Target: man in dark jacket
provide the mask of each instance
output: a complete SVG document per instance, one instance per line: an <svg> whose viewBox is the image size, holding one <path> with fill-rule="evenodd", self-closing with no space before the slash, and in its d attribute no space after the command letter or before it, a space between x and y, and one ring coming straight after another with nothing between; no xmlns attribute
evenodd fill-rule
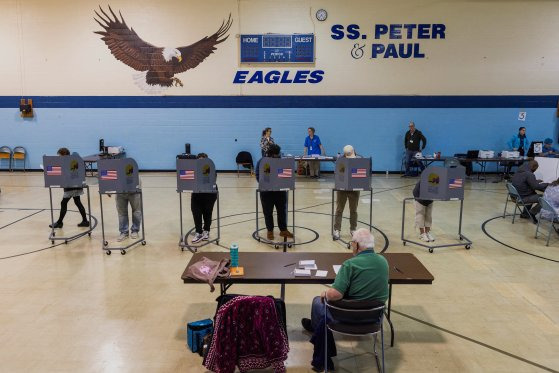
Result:
<svg viewBox="0 0 559 373"><path fill-rule="evenodd" d="M541 207L538 202L540 196L536 191L544 191L548 184L537 180L534 173L538 168L538 161L531 161L523 164L513 176L511 181L513 185L530 211L525 208L521 215L522 218L527 218L531 217L536 224L537 222L535 215L540 211Z"/></svg>
<svg viewBox="0 0 559 373"><path fill-rule="evenodd" d="M411 176L410 169L412 162L417 162L422 172L425 167L422 162L414 160L415 155L426 147L426 139L422 132L416 129L413 121L410 121L409 126L409 130L406 132L404 144L405 148L406 171L404 176Z"/></svg>

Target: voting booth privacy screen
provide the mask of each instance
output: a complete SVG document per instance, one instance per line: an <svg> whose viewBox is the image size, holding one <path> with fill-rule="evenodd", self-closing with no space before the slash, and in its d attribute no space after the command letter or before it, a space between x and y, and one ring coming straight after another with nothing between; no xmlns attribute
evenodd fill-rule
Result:
<svg viewBox="0 0 559 373"><path fill-rule="evenodd" d="M430 166L421 173L420 190L420 199L427 200L464 200L464 195L465 167L461 166L446 168L448 167Z"/></svg>
<svg viewBox="0 0 559 373"><path fill-rule="evenodd" d="M140 189L138 166L135 160L131 158L124 158L122 159L103 159L98 161L98 169L99 191L101 193L107 193L111 192L120 193L131 193L138 192Z"/></svg>
<svg viewBox="0 0 559 373"><path fill-rule="evenodd" d="M295 177L294 173L295 161L293 158L273 158L265 157L260 161L259 170L259 191L272 191L293 190L295 186Z"/></svg>
<svg viewBox="0 0 559 373"><path fill-rule="evenodd" d="M196 193L217 193L215 164L210 158L202 158L200 159L177 159L176 162L177 191L181 192L186 191L190 191Z"/></svg>
<svg viewBox="0 0 559 373"><path fill-rule="evenodd" d="M341 157L336 161L335 170L335 189L338 190L352 191L357 190L366 190L370 189L371 176L371 168L372 162L371 158L349 158Z"/></svg>
<svg viewBox="0 0 559 373"><path fill-rule="evenodd" d="M45 183L45 187L49 187L53 186L66 188L79 187L83 187L85 184L85 165L83 160L76 152L68 156L43 156L44 177Z"/></svg>

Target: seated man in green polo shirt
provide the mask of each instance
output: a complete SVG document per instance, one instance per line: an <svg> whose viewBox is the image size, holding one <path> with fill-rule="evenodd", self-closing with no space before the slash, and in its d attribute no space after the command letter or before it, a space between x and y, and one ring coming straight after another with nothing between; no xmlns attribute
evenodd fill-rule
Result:
<svg viewBox="0 0 559 373"><path fill-rule="evenodd" d="M334 283L329 289L313 299L311 314L311 319L305 318L302 319L302 324L305 330L312 332L317 329L320 321L324 319L324 313L325 309L323 299L325 298L329 301L334 301L342 299L355 300L377 300L380 302L386 302L389 293L388 280L389 270L387 261L384 257L374 252L374 238L370 231L364 228L360 228L353 233L351 244L354 256L343 263L336 276ZM328 320L333 320L330 314Z"/></svg>

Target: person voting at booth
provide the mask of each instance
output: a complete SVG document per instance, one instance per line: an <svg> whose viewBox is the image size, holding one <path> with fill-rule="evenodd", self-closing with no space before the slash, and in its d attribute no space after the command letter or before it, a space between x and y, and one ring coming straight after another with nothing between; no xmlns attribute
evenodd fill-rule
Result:
<svg viewBox="0 0 559 373"><path fill-rule="evenodd" d="M82 218L82 220L78 225L78 227L89 227L89 222L87 218L85 209L81 201L80 196L84 193L83 188L79 187L73 188L64 188L63 198L61 202L60 214L58 219L53 225L49 224L50 228L63 228L63 220L67 212L67 206L70 199L73 199L75 204L79 211ZM60 156L69 156L70 154L69 149L63 147L58 150L57 154Z"/></svg>
<svg viewBox="0 0 559 373"><path fill-rule="evenodd" d="M191 210L195 226L195 234L192 240L192 243L196 243L202 240L209 240L210 230L214 205L217 199L217 193L193 193L191 195ZM199 159L208 158L208 155L204 153L199 153L196 158Z"/></svg>
<svg viewBox="0 0 559 373"><path fill-rule="evenodd" d="M334 231L333 236L337 241L340 237L340 233L343 213L345 207L346 201L349 201L350 219L350 235L352 235L356 229L358 217L357 210L360 195L360 191L336 191L336 208L334 224ZM357 158L354 149L351 145L346 145L343 149L343 156L346 158Z"/></svg>
<svg viewBox="0 0 559 373"><path fill-rule="evenodd" d="M267 240L274 240L274 224L273 211L275 206L277 214L278 223L278 227L280 230L280 237L293 238L293 234L287 229L287 191L260 191L260 197L267 230ZM268 149L267 157L280 158L281 147L276 144L271 144ZM260 176L259 174L261 158L257 163L255 173L257 181L260 181Z"/></svg>
<svg viewBox="0 0 559 373"><path fill-rule="evenodd" d="M319 137L315 135L315 129L312 127L308 127L308 135L305 139L304 148L304 155L307 156L307 155L311 156L324 155L325 151L323 146ZM309 170L311 178L318 178L320 170L320 161L309 161Z"/></svg>
<svg viewBox="0 0 559 373"><path fill-rule="evenodd" d="M416 184L412 192L415 199L415 223L416 227L420 230L420 240L426 242L431 242L435 241L435 239L431 232L432 221L433 201L431 200L425 200L419 199L420 193L420 187L421 179Z"/></svg>

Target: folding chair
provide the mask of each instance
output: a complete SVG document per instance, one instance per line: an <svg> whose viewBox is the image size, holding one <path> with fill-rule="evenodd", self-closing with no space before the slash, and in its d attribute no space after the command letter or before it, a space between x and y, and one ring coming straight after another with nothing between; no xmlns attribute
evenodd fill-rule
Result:
<svg viewBox="0 0 559 373"><path fill-rule="evenodd" d="M385 304L377 301L354 301L350 300L328 301L325 298L325 315L331 314L333 321L327 321L325 324L325 359L324 366L326 373L328 369L327 361L328 357L328 348L327 344L328 340L327 333L328 330L340 334L352 336L363 336L372 335L374 339L373 351L375 355L377 366L380 372L385 373L384 344L383 322L384 316ZM380 333L381 340L381 347L382 369L376 349L377 338Z"/></svg>
<svg viewBox="0 0 559 373"><path fill-rule="evenodd" d="M250 169L250 175L252 176L254 172L254 166L253 159L251 153L250 153L246 151L242 151L237 154L236 158L237 170L237 175L239 178L240 174L240 166L242 166L245 168Z"/></svg>
<svg viewBox="0 0 559 373"><path fill-rule="evenodd" d="M12 149L7 146L4 146L0 147L0 167L3 162L7 162L7 169L11 171L12 163Z"/></svg>
<svg viewBox="0 0 559 373"><path fill-rule="evenodd" d="M17 161L22 161L23 163L23 171L27 170L26 169L26 163L27 153L25 148L21 146L17 146L13 149L12 162L12 170L16 168Z"/></svg>
<svg viewBox="0 0 559 373"><path fill-rule="evenodd" d="M541 207L540 218L538 219L538 223L536 227L536 231L535 236L536 240L538 237L538 233L540 225L542 219L549 220L550 224L548 228L548 232L546 246L549 246L550 237L552 231L556 231L555 224L559 222L559 215L551 205L542 197L539 198L539 203ZM549 214L544 214L544 211L548 213ZM544 218L543 215L548 215Z"/></svg>
<svg viewBox="0 0 559 373"><path fill-rule="evenodd" d="M530 213L530 209L528 209L526 204L523 201L516 188L509 181L506 184L507 192L508 190L503 216L504 219L507 212L507 208L509 200L515 204L512 222L514 225L516 213L518 210L522 215L523 209L527 211L531 218L533 218L532 214Z"/></svg>

